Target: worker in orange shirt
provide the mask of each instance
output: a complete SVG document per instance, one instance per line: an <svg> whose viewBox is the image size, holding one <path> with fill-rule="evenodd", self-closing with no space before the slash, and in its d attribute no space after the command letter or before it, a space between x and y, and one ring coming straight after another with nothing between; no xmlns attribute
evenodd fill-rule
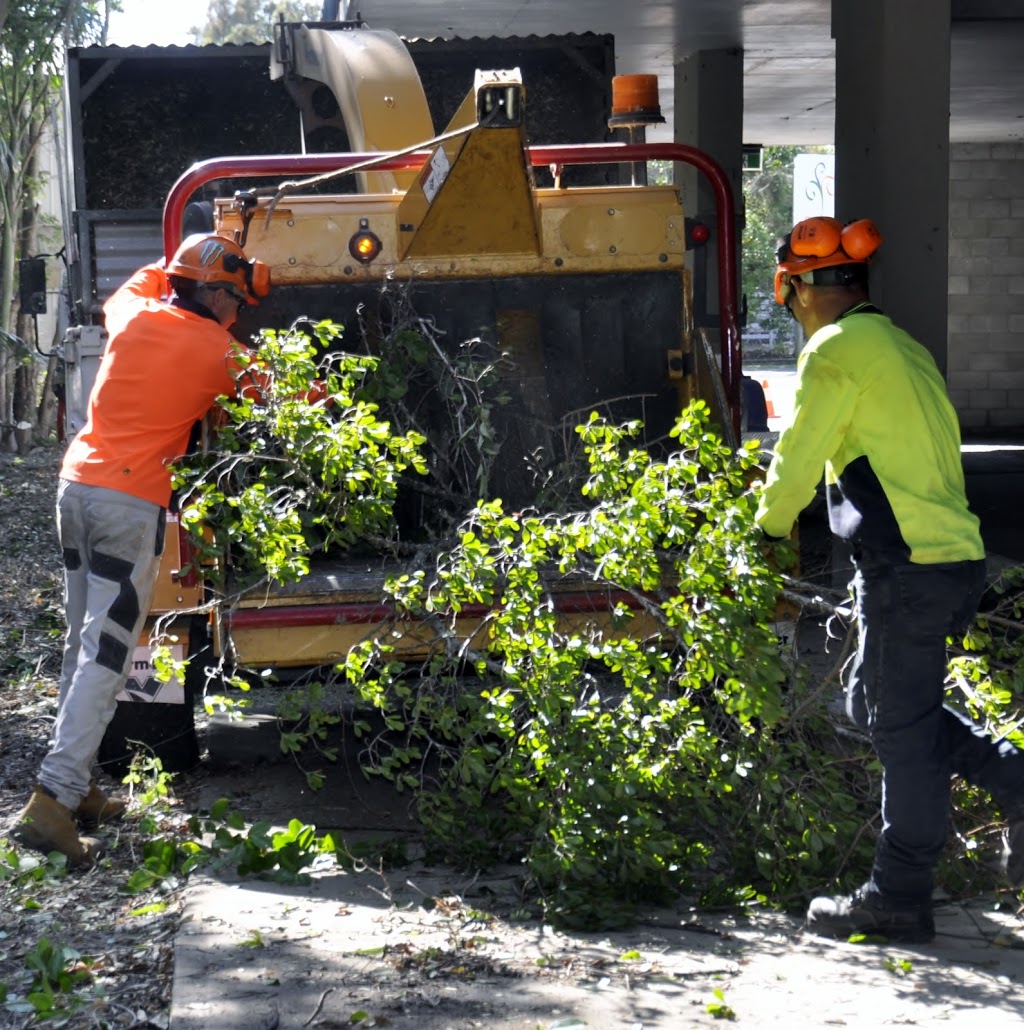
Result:
<svg viewBox="0 0 1024 1030"><path fill-rule="evenodd" d="M57 496L57 527L65 565L65 605L68 628L63 657L57 717L50 748L41 765L35 790L17 820L16 834L27 846L64 853L72 865L92 865L101 850L97 839L79 835L76 819L91 825L120 816L125 802L107 797L91 779L91 769L116 706L153 595L163 547L166 512L173 491L169 465L186 450L192 428L220 396L235 394L252 356L228 332L243 304L255 304L270 291L269 268L262 262L248 259L237 242L215 234L197 234L184 240L165 270L155 264L142 268L107 300L104 310L108 341L90 398L87 422L66 449Z"/></svg>

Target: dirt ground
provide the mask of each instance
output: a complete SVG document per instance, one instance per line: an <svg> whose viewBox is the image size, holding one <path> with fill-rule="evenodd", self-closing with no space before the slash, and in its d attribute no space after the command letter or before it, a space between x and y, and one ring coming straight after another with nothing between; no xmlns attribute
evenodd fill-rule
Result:
<svg viewBox="0 0 1024 1030"><path fill-rule="evenodd" d="M49 872L37 857L3 843L32 784L54 714L60 635L60 563L52 522L57 454L43 449L24 459L0 456L0 1029L45 1025L172 1030L384 1026L405 1030L672 1030L727 1020L765 1028L852 1026L1019 1026L1024 1018L1024 925L1014 897L995 893L937 907L938 939L927 947L895 948L825 942L802 934L800 917L756 910L746 915L678 908L645 911L627 932L567 935L537 920L523 901L518 867L473 875L425 864L406 800L341 765L315 795L287 762L260 762L276 749L258 730L239 745L237 730L214 718L199 728L205 762L173 782L173 794L147 822L138 798L123 826L104 832L108 856L89 873ZM170 877L137 894L125 893L129 877L145 860L147 842L223 798L251 824L260 818L280 827L291 819L342 832L353 853L369 856L347 870L328 860L314 868L308 884L281 885L208 868L184 878ZM77 1000L73 1010L54 1008L48 1021L25 1009L34 984L38 996L47 943L79 958L66 966L82 978L57 1001Z"/></svg>
<svg viewBox="0 0 1024 1030"><path fill-rule="evenodd" d="M81 957L79 972L89 971L74 992L82 998L66 1027L165 1027L169 1026L174 942L183 896L180 883L161 898L127 895L121 890L139 860L144 838L135 819L104 835L109 853L100 865L86 873L51 872L42 857L9 843L10 827L32 788L55 714L57 681L63 625L60 557L53 518L59 458L55 449L38 449L24 458L0 453L0 788L0 1028L35 1026L35 1014L19 1011L39 974L30 963L40 960L47 943ZM159 906L147 914L132 914L148 904Z"/></svg>
<svg viewBox="0 0 1024 1030"><path fill-rule="evenodd" d="M472 875L424 863L415 832L393 794L338 770L318 794L304 793L293 769L280 764L252 770L209 769L199 791L203 808L224 795L253 817L282 822L292 815L324 827L343 826L350 845L405 837L404 862L389 866L376 861L347 871L327 862L306 885L284 886L205 874L189 882L176 939L171 1030L326 1027L387 1027L400 1030L674 1030L732 1021L762 1028L910 1025L921 1027L1018 1027L1024 1019L1024 923L1012 906L998 906L994 896L937 905L937 941L923 946L879 946L831 942L803 934L801 917L756 909L745 914L697 910L686 905L645 910L626 931L564 933L530 916L521 896L521 870L513 866Z"/></svg>

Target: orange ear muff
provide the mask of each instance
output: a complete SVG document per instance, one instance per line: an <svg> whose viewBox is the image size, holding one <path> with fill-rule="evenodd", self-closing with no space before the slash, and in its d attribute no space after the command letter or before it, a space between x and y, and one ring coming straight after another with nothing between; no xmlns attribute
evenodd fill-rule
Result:
<svg viewBox="0 0 1024 1030"><path fill-rule="evenodd" d="M875 252L884 240L872 219L862 219L850 223L842 229L841 236L842 248L848 256L858 261L867 261Z"/></svg>
<svg viewBox="0 0 1024 1030"><path fill-rule="evenodd" d="M790 250L796 258L827 257L835 253L840 247L842 226L838 220L830 217L813 217L802 221L793 228L790 238Z"/></svg>
<svg viewBox="0 0 1024 1030"><path fill-rule="evenodd" d="M776 271L774 285L775 298L778 304L785 305L786 301L793 289L790 281L790 277L788 273L780 269Z"/></svg>
<svg viewBox="0 0 1024 1030"><path fill-rule="evenodd" d="M251 263L251 275L249 284L254 295L259 298L265 297L269 294L271 285L271 276L270 267L260 260L254 259Z"/></svg>

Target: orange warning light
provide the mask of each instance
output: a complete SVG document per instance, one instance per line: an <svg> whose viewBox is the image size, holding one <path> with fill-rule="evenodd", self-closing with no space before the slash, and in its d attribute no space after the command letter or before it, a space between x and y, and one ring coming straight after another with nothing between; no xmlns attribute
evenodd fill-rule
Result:
<svg viewBox="0 0 1024 1030"><path fill-rule="evenodd" d="M366 228L362 228L353 235L349 242L349 253L360 263L367 264L373 261L381 252L382 244L378 236Z"/></svg>

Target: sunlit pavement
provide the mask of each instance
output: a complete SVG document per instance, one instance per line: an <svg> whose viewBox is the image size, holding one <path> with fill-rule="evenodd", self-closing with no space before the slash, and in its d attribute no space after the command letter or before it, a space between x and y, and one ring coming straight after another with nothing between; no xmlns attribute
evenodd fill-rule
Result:
<svg viewBox="0 0 1024 1030"><path fill-rule="evenodd" d="M765 398L768 405L768 426L770 431L779 432L784 428L793 409L796 387L796 368L787 369L769 368L743 368L744 373L757 381L765 391Z"/></svg>

